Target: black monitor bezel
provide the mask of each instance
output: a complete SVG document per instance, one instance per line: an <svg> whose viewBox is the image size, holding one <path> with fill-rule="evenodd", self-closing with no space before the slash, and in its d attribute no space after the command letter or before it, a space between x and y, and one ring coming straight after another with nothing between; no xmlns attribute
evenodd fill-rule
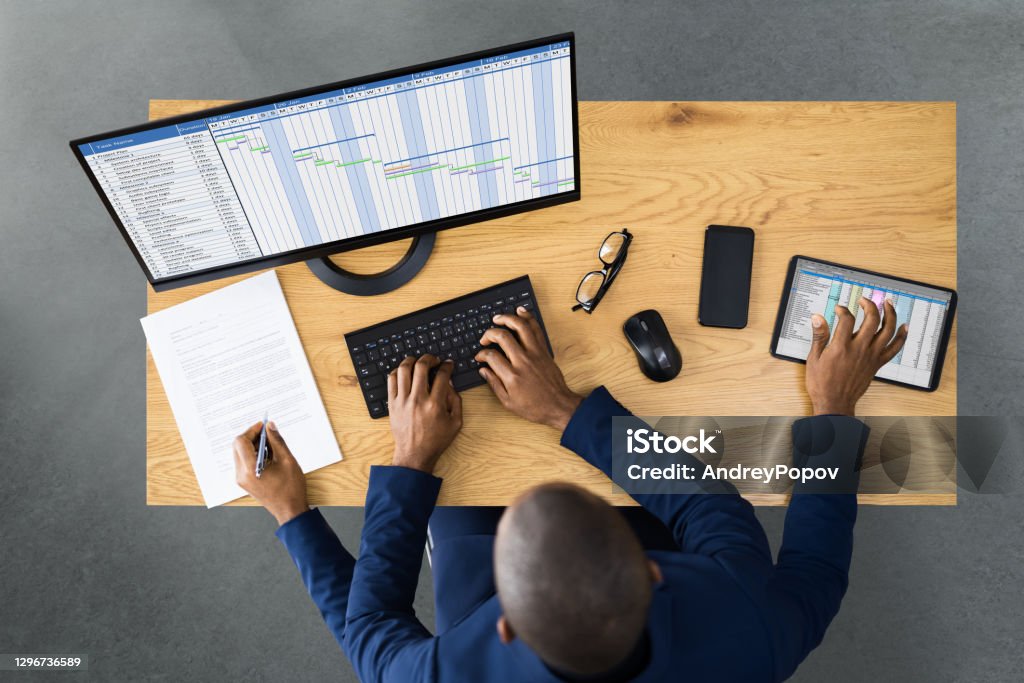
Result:
<svg viewBox="0 0 1024 683"><path fill-rule="evenodd" d="M155 292L162 291L317 258L370 246L410 238L422 234L453 228L578 200L581 196L579 133L575 33L568 32L458 56L251 100L244 101L76 139L69 142L72 150ZM401 76L545 45L567 41L570 45L570 70L575 183L572 190L413 225L303 248L280 254L271 255L159 279L154 278L79 148L83 144L241 110Z"/></svg>
<svg viewBox="0 0 1024 683"><path fill-rule="evenodd" d="M788 361L806 364L806 360L780 353L777 351L786 310L787 310L795 276L797 263L800 259L828 266L846 269L871 277L880 277L911 285L933 289L950 295L947 314L937 349L935 363L928 387L888 378L873 377L873 381L877 381L927 392L933 392L938 389L951 336L958 300L957 292L953 289L907 278L869 270L856 266L852 266L809 256L798 254L791 257L782 291L769 351L773 357Z"/></svg>

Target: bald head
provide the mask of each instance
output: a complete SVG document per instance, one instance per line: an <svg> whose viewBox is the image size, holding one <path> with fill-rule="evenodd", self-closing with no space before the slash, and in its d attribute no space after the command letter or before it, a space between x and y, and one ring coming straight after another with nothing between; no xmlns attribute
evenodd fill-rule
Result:
<svg viewBox="0 0 1024 683"><path fill-rule="evenodd" d="M513 632L547 664L562 671L584 675L605 672L624 660L632 652L644 629L652 592L652 574L641 544L621 514L598 497L570 484L549 484L531 490L510 507L501 520L495 542L495 576L498 595L506 619Z"/></svg>

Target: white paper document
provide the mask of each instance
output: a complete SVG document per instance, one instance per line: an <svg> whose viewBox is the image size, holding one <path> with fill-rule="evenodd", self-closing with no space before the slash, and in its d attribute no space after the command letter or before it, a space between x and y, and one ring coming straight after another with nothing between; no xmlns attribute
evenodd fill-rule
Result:
<svg viewBox="0 0 1024 683"><path fill-rule="evenodd" d="M235 482L232 440L267 414L278 428L305 473L342 460L340 452L275 271L270 271L143 318L141 323L207 506L213 507L246 495Z"/></svg>

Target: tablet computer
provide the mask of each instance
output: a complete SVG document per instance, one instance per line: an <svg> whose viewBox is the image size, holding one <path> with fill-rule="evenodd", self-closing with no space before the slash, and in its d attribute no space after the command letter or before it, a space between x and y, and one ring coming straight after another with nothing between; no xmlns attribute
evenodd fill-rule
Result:
<svg viewBox="0 0 1024 683"><path fill-rule="evenodd" d="M856 316L855 329L859 329L864 317L860 304L860 297L867 297L881 309L886 298L891 299L896 310L897 325L908 323L908 336L905 346L895 358L880 369L874 377L879 380L926 391L937 389L951 332L958 295L951 289L799 255L791 259L771 343L771 355L787 360L805 362L811 346L810 316L814 313L822 314L834 331L835 306L846 306Z"/></svg>

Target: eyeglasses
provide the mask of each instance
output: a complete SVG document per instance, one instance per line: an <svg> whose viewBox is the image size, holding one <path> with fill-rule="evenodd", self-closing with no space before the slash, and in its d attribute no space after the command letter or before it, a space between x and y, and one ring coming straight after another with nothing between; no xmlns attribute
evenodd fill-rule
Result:
<svg viewBox="0 0 1024 683"><path fill-rule="evenodd" d="M580 282L576 295L577 304L572 308L573 312L582 309L589 313L595 309L609 288L624 264L633 237L625 227L622 231L610 233L603 241L598 252L598 257L604 267L600 270L587 273Z"/></svg>

